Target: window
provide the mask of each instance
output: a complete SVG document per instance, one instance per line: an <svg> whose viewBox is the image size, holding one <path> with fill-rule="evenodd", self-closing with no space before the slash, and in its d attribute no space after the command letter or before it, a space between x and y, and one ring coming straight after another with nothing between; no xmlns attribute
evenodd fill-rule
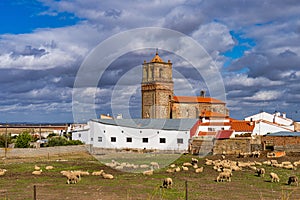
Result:
<svg viewBox="0 0 300 200"><path fill-rule="evenodd" d="M142 133L142 131L139 132Z"/></svg>
<svg viewBox="0 0 300 200"><path fill-rule="evenodd" d="M121 132L122 133L124 133L123 129Z"/></svg>
<svg viewBox="0 0 300 200"><path fill-rule="evenodd" d="M213 128L209 127L208 130L209 131L215 131L215 128Z"/></svg>
<svg viewBox="0 0 300 200"><path fill-rule="evenodd" d="M93 141L93 138L91 138L91 141Z"/></svg>
<svg viewBox="0 0 300 200"><path fill-rule="evenodd" d="M104 133L107 131L103 130Z"/></svg>
<svg viewBox="0 0 300 200"><path fill-rule="evenodd" d="M102 137L98 137L98 142L102 142Z"/></svg>
<svg viewBox="0 0 300 200"><path fill-rule="evenodd" d="M166 143L166 138L159 138L159 142L162 143Z"/></svg>
<svg viewBox="0 0 300 200"><path fill-rule="evenodd" d="M126 139L126 143L127 142L131 143L132 142L132 138L131 137L127 137Z"/></svg>
<svg viewBox="0 0 300 200"><path fill-rule="evenodd" d="M183 144L183 138L177 138L177 144Z"/></svg>
<svg viewBox="0 0 300 200"><path fill-rule="evenodd" d="M142 142L144 143L148 143L148 138L142 138Z"/></svg>
<svg viewBox="0 0 300 200"><path fill-rule="evenodd" d="M111 137L111 142L116 142L116 137Z"/></svg>
<svg viewBox="0 0 300 200"><path fill-rule="evenodd" d="M79 139L81 136L81 134L78 134Z"/></svg>

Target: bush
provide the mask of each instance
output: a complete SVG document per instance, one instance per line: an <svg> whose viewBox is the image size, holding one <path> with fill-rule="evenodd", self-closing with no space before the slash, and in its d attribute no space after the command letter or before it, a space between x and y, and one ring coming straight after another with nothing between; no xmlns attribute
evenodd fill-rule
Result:
<svg viewBox="0 0 300 200"><path fill-rule="evenodd" d="M48 145L49 147L58 146L63 146L67 145L68 142L66 138L64 137L59 136L57 137L52 137L48 139Z"/></svg>
<svg viewBox="0 0 300 200"><path fill-rule="evenodd" d="M32 136L28 132L24 132L18 135L15 143L15 147L18 148L27 148L31 145L29 143L33 140Z"/></svg>
<svg viewBox="0 0 300 200"><path fill-rule="evenodd" d="M11 144L11 135L10 134L4 135L6 134L0 134L0 146L1 148L5 148L6 142L7 140L7 145Z"/></svg>

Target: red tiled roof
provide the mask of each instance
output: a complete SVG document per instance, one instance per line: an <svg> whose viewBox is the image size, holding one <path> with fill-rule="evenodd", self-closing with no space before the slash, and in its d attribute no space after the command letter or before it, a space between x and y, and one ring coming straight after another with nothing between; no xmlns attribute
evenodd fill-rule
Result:
<svg viewBox="0 0 300 200"><path fill-rule="evenodd" d="M174 102L189 103L217 103L226 104L223 101L209 97L192 96L174 96L173 98Z"/></svg>
<svg viewBox="0 0 300 200"><path fill-rule="evenodd" d="M253 125L255 124L248 121L243 121L233 120L235 121L231 121L231 129L237 132L252 132L253 130L255 125Z"/></svg>
<svg viewBox="0 0 300 200"><path fill-rule="evenodd" d="M216 132L211 132L199 131L198 136L215 136L216 134Z"/></svg>
<svg viewBox="0 0 300 200"><path fill-rule="evenodd" d="M220 130L219 132L218 130L216 137L214 138L219 139L229 139L233 132L233 130Z"/></svg>
<svg viewBox="0 0 300 200"><path fill-rule="evenodd" d="M209 111L205 111L201 112L199 116L202 117L211 117L220 118L224 118L228 117L228 116L222 113L215 112Z"/></svg>
<svg viewBox="0 0 300 200"><path fill-rule="evenodd" d="M232 124L229 122L203 122L205 123L200 123L200 126L229 126Z"/></svg>

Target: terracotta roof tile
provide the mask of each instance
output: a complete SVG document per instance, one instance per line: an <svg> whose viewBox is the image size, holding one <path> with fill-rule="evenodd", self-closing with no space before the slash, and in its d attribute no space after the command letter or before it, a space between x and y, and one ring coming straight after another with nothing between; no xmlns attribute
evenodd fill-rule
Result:
<svg viewBox="0 0 300 200"><path fill-rule="evenodd" d="M211 97L192 96L174 96L173 98L174 102L189 103L211 103L214 104L212 103L226 104L222 101L217 99L215 99Z"/></svg>
<svg viewBox="0 0 300 200"><path fill-rule="evenodd" d="M232 129L237 132L243 132L247 131L248 132L252 132L254 128L254 123L252 123L248 121L244 121L234 120L235 121L231 121L231 129Z"/></svg>

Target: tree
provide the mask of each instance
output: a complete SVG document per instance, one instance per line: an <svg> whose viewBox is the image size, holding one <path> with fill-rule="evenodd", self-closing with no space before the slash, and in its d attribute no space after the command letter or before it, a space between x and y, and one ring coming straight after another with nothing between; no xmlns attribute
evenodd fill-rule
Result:
<svg viewBox="0 0 300 200"><path fill-rule="evenodd" d="M32 136L28 132L24 132L20 134L19 134L16 140L15 147L18 148L27 148L31 145L29 143L33 140Z"/></svg>
<svg viewBox="0 0 300 200"><path fill-rule="evenodd" d="M5 135L7 134L0 134L0 146L1 148L5 148L6 147L6 141L8 146L9 143L10 145L11 143L11 135L9 134Z"/></svg>

